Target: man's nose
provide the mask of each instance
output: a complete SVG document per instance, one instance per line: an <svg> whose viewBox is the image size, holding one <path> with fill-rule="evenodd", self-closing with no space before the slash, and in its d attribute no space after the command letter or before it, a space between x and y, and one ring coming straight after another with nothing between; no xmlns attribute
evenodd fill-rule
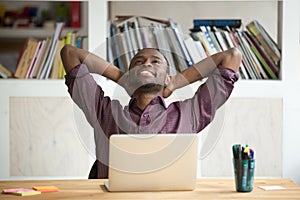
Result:
<svg viewBox="0 0 300 200"><path fill-rule="evenodd" d="M147 67L152 67L152 65L151 60L147 60L144 62L144 66Z"/></svg>

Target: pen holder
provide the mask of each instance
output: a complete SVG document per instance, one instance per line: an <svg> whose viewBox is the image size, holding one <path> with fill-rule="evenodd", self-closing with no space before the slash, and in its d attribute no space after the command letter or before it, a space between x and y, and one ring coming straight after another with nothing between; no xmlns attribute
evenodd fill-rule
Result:
<svg viewBox="0 0 300 200"><path fill-rule="evenodd" d="M239 192L251 192L253 188L254 171L255 167L255 160L253 159L233 159L234 170L235 180L236 191Z"/></svg>

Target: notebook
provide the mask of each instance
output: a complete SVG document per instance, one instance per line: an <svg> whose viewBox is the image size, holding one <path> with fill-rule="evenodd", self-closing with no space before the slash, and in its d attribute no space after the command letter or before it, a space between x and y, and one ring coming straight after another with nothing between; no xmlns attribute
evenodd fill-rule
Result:
<svg viewBox="0 0 300 200"><path fill-rule="evenodd" d="M105 185L108 191L148 191L181 190L192 190L195 188L197 176L198 140L197 134L126 134L122 135L113 135L110 137L109 156L109 178Z"/></svg>

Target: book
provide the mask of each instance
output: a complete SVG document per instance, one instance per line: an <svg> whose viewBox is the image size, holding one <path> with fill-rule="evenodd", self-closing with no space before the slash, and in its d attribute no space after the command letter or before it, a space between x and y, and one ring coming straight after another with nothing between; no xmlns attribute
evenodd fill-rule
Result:
<svg viewBox="0 0 300 200"><path fill-rule="evenodd" d="M118 66L121 71L125 72L125 65L123 64L123 60L121 56L121 48L119 44L119 35L117 35L116 26L114 23L111 23L110 27L111 29L111 34L109 38L110 44L106 45L112 50L112 55L113 63L117 66Z"/></svg>
<svg viewBox="0 0 300 200"><path fill-rule="evenodd" d="M190 37L189 37L184 40L184 43L187 49L189 54L191 57L193 64L195 64L199 62L199 61L203 59L201 56L201 54L198 50L194 40Z"/></svg>
<svg viewBox="0 0 300 200"><path fill-rule="evenodd" d="M57 22L56 24L56 28L54 33L52 37L50 49L46 60L41 73L39 77L37 78L42 79L48 79L51 71L52 65L54 58L55 53L57 46L57 42L60 38L60 36L64 26L64 23L60 22Z"/></svg>
<svg viewBox="0 0 300 200"><path fill-rule="evenodd" d="M281 56L280 52L278 48L272 39L271 40L268 34L267 34L265 30L258 22L259 21L254 20L246 25L246 26L249 31L258 41L262 46L267 53L269 55L276 65L278 65L280 60Z"/></svg>
<svg viewBox="0 0 300 200"><path fill-rule="evenodd" d="M56 50L55 51L54 60L53 60L51 73L49 78L54 79L60 78L59 77L60 63L61 59L60 52L63 46L62 45L62 41L60 38L57 42Z"/></svg>
<svg viewBox="0 0 300 200"><path fill-rule="evenodd" d="M45 42L45 48L44 46L43 51L40 56L39 62L37 64L36 70L33 74L33 77L36 78L40 78L46 61L48 56L49 56L49 51L51 46L52 40L54 38L47 38Z"/></svg>
<svg viewBox="0 0 300 200"><path fill-rule="evenodd" d="M239 45L241 48L242 52L244 56L244 59L247 61L248 65L248 66L251 70L254 76L251 78L257 79L261 79L262 77L260 75L260 71L257 65L254 61L252 56L250 52L251 52L251 50L247 48L242 39L239 33L239 31L234 31L236 32L233 32L235 36L238 41Z"/></svg>
<svg viewBox="0 0 300 200"><path fill-rule="evenodd" d="M58 78L63 79L66 74L66 71L65 71L61 57L60 56L59 67ZM63 48L65 44L65 38L62 38L61 43L61 48Z"/></svg>
<svg viewBox="0 0 300 200"><path fill-rule="evenodd" d="M278 57L281 57L281 53L279 48L275 41L273 39L268 33L262 25L256 20L254 20L254 22L262 34L268 44L273 50Z"/></svg>
<svg viewBox="0 0 300 200"><path fill-rule="evenodd" d="M206 29L211 39L213 44L214 44L214 48L215 47L217 52L223 51L222 50L222 49L219 43L219 42L216 37L215 32L213 32L210 26L207 26Z"/></svg>
<svg viewBox="0 0 300 200"><path fill-rule="evenodd" d="M227 30L224 33L224 34L226 37L228 43L231 48L234 47L238 48L242 53L242 50L236 38L232 32L229 27L226 27ZM241 72L240 74L246 79L253 79L253 75L251 69L250 70L247 62L246 59L242 59L240 70L239 72Z"/></svg>
<svg viewBox="0 0 300 200"><path fill-rule="evenodd" d="M16 68L16 71L14 75L17 78L25 78L27 72L30 66L31 62L34 57L38 43L38 40L33 38L28 38L25 43L24 46L25 44L24 52L23 50L20 54L20 58L18 64Z"/></svg>
<svg viewBox="0 0 300 200"><path fill-rule="evenodd" d="M220 50L223 51L227 50L228 48L228 44L225 39L224 31L219 29L218 28L214 26L215 27L212 27L214 31L214 33L218 42L220 46Z"/></svg>
<svg viewBox="0 0 300 200"><path fill-rule="evenodd" d="M34 54L32 58L29 66L26 73L25 78L30 78L31 72L32 74L33 69L35 66L39 57L40 51L43 43L42 41L38 41Z"/></svg>
<svg viewBox="0 0 300 200"><path fill-rule="evenodd" d="M241 31L236 31L236 33L241 42L242 46L243 46L245 51L248 56L249 61L251 62L251 67L252 65L253 69L256 73L257 78L268 79L268 77L265 72L261 64L252 50L251 46L245 38Z"/></svg>
<svg viewBox="0 0 300 200"><path fill-rule="evenodd" d="M41 40L43 41L39 41L41 42L39 50L37 54L36 60L32 68L31 73L30 73L28 78L35 78L38 70L38 68L41 62L41 60L43 57L43 56L45 49L46 44L46 40Z"/></svg>
<svg viewBox="0 0 300 200"><path fill-rule="evenodd" d="M174 67L177 72L180 72L186 69L187 68L187 64L183 54L180 48L180 44L179 44L177 39L172 28L166 28L166 32L168 36L170 42L169 42L172 55L174 59Z"/></svg>
<svg viewBox="0 0 300 200"><path fill-rule="evenodd" d="M73 1L75 2L70 2L70 7L69 11L70 15L70 24L72 28L80 28L81 26L81 2L77 1Z"/></svg>
<svg viewBox="0 0 300 200"><path fill-rule="evenodd" d="M210 56L216 53L212 47L211 46L205 34L206 33L200 32L194 32L190 34L192 35L190 36L192 36L194 40L199 41L200 41L203 46L203 48L204 48L207 55L208 56Z"/></svg>
<svg viewBox="0 0 300 200"><path fill-rule="evenodd" d="M194 29L196 29L200 27L201 26L208 26L223 27L227 26L231 28L240 28L242 23L242 20L240 19L194 19L193 21Z"/></svg>
<svg viewBox="0 0 300 200"><path fill-rule="evenodd" d="M183 41L184 41L184 35L181 28L179 24L175 23L172 19L169 19L170 25L174 33L176 39L178 43L183 56L186 62L187 67L192 66L193 64L191 59L187 51ZM177 53L176 51L175 53Z"/></svg>
<svg viewBox="0 0 300 200"><path fill-rule="evenodd" d="M0 64L0 76L3 78L9 78L13 76L11 75L13 75L11 71L7 69L4 65Z"/></svg>
<svg viewBox="0 0 300 200"><path fill-rule="evenodd" d="M139 23L137 18L134 18L133 23L132 25L134 30L135 30L135 34L137 42L137 46L138 50L143 49L143 45L141 36L140 27Z"/></svg>
<svg viewBox="0 0 300 200"><path fill-rule="evenodd" d="M226 30L223 30L222 33L224 40L228 48L231 48L236 47L240 49L240 48L237 43L232 40L229 31L230 33L230 28L228 27L226 27ZM244 60L243 59L239 68L239 72L238 72L242 79L251 79L250 75L246 68Z"/></svg>
<svg viewBox="0 0 300 200"><path fill-rule="evenodd" d="M199 41L197 41L193 40L196 47L200 55L201 59L201 60L207 57L207 55L203 46L201 42Z"/></svg>
<svg viewBox="0 0 300 200"><path fill-rule="evenodd" d="M202 26L201 25L200 29L203 34L202 35L202 36L206 43L206 45L210 46L210 55L212 55L218 52L219 52L219 50L212 37L211 36L211 35L208 29L206 28L208 27Z"/></svg>
<svg viewBox="0 0 300 200"><path fill-rule="evenodd" d="M135 38L134 37L133 39L134 35L130 33L129 22L125 22L123 27L123 31L122 31L125 37L126 45L128 48L127 52L125 53L128 54L129 58L130 61L133 56L134 56L134 51L137 49L134 49Z"/></svg>
<svg viewBox="0 0 300 200"><path fill-rule="evenodd" d="M173 57L172 52L170 45L170 41L168 37L168 35L166 31L166 28L161 26L157 26L157 27L153 29L153 32L157 42L158 47L162 53L167 59L169 64L169 73L170 75L174 75L177 74Z"/></svg>
<svg viewBox="0 0 300 200"><path fill-rule="evenodd" d="M124 68L124 71L128 71L129 67L129 59L130 59L127 53L126 54L128 47L126 45L126 41L124 41L125 37L125 35L120 32L120 28L116 27L116 31L117 43L119 49L119 53L118 55L120 59L120 61L121 61Z"/></svg>
<svg viewBox="0 0 300 200"><path fill-rule="evenodd" d="M247 31L242 32L245 34L245 38L248 38L249 43L253 44L253 45L261 56L264 61L277 77L278 77L279 71L279 67L275 65L275 64L266 52L259 43L254 37L254 36Z"/></svg>
<svg viewBox="0 0 300 200"><path fill-rule="evenodd" d="M278 75L272 71L272 70L268 64L267 65L266 61L262 55L254 44L251 40L249 36L249 32L248 34L245 30L243 33L244 37L248 42L252 51L256 56L259 61L264 69L264 70L267 74L268 77L272 79L278 79ZM267 78L266 76L265 78Z"/></svg>

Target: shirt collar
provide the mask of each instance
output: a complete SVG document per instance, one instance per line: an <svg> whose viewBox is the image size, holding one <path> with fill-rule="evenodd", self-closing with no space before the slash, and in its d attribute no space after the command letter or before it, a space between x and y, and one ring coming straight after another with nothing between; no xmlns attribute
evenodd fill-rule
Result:
<svg viewBox="0 0 300 200"><path fill-rule="evenodd" d="M151 101L149 105L153 105L158 104L162 105L164 108L167 108L166 105L164 98L162 96L158 96L153 99ZM132 108L133 105L136 105L137 101L137 99L133 97L133 98L130 99L129 104L128 103L129 108Z"/></svg>

